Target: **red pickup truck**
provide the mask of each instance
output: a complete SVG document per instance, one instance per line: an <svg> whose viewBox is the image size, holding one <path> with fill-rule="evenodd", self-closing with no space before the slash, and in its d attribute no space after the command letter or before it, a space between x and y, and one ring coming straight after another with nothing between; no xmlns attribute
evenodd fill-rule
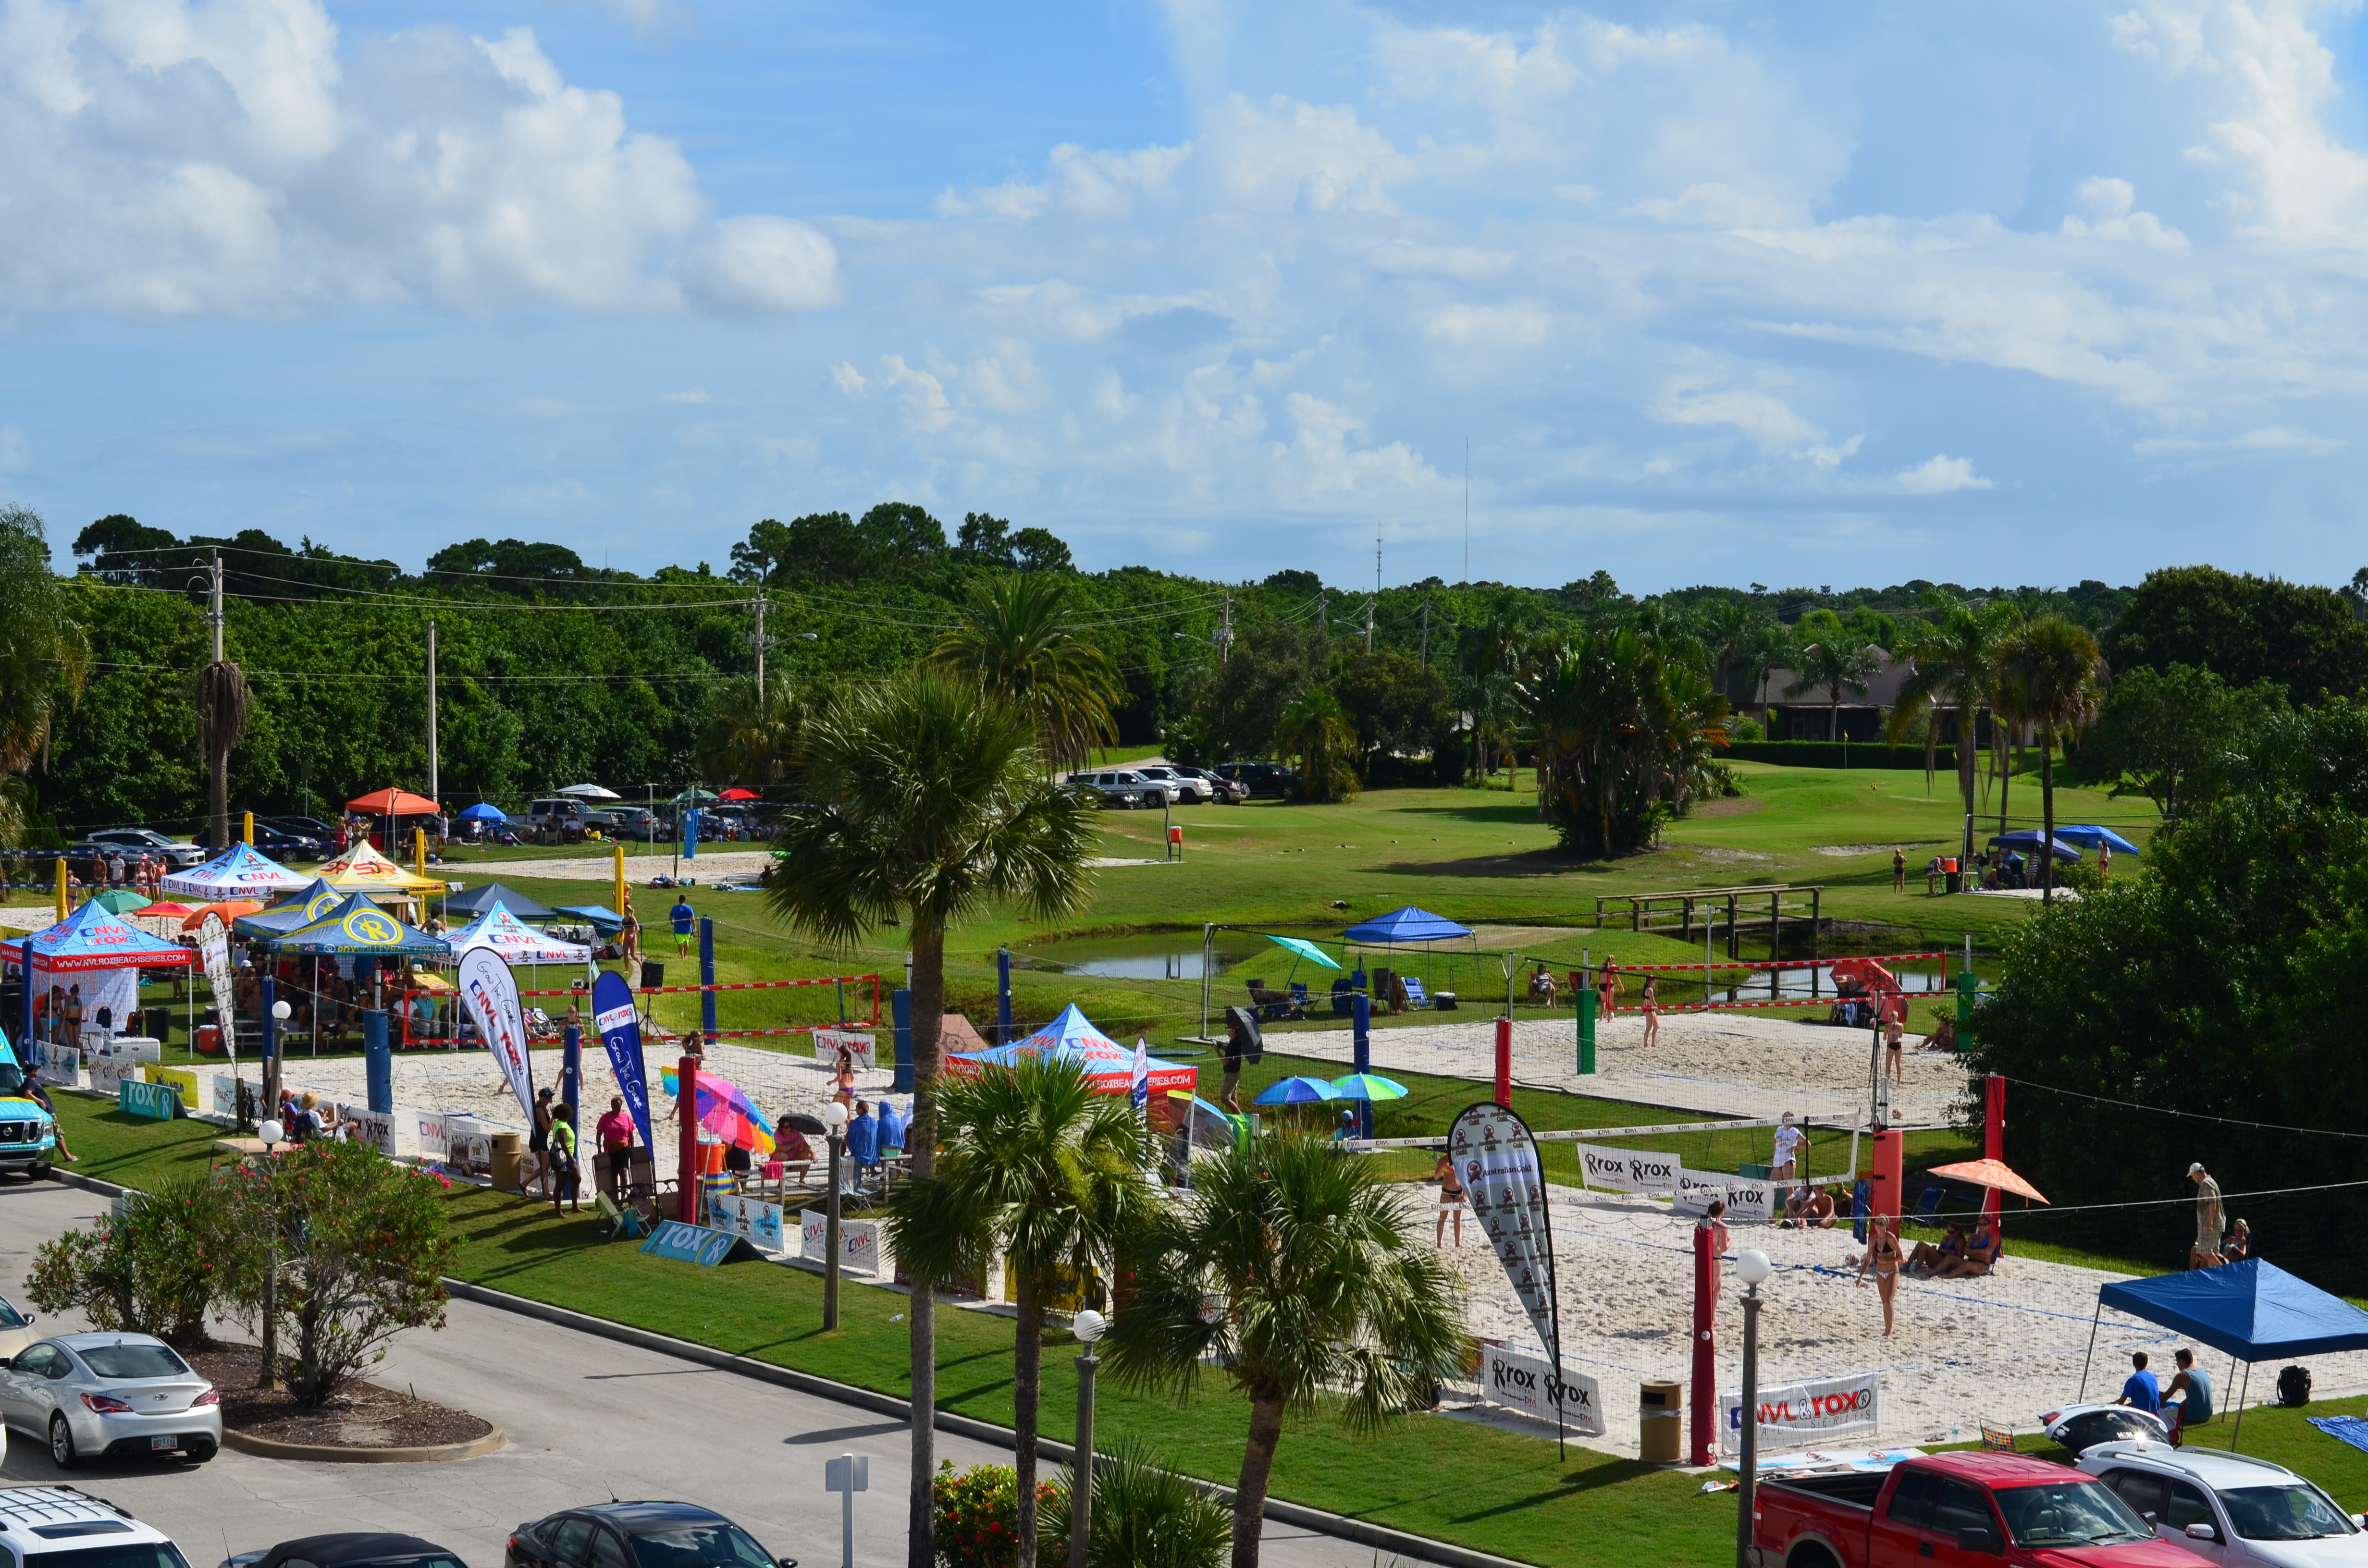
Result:
<svg viewBox="0 0 2368 1568"><path fill-rule="evenodd" d="M1903 1462L1890 1471L1762 1479L1755 1491L1751 1568L2199 1568L2195 1556L2157 1539L2154 1528L2109 1488L2075 1470L2025 1456L1982 1450L1930 1455Z"/></svg>

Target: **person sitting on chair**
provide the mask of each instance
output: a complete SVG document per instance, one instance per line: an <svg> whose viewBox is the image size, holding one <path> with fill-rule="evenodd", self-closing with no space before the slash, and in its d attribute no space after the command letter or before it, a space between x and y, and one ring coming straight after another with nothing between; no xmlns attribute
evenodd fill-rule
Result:
<svg viewBox="0 0 2368 1568"><path fill-rule="evenodd" d="M2000 1238L1986 1213L1976 1223L1970 1240L1957 1257L1935 1270L1935 1278L1974 1278L1988 1274L1996 1264L2001 1246Z"/></svg>
<svg viewBox="0 0 2368 1568"><path fill-rule="evenodd" d="M1964 1228L1961 1221L1952 1221L1947 1223L1943 1240L1937 1245L1929 1242L1918 1242L1909 1257L1907 1269L1911 1273L1924 1272L1939 1277L1956 1260L1965 1246Z"/></svg>
<svg viewBox="0 0 2368 1568"><path fill-rule="evenodd" d="M1541 962L1533 970L1529 989L1530 999L1548 1006L1554 1006L1555 999L1555 984L1552 972Z"/></svg>

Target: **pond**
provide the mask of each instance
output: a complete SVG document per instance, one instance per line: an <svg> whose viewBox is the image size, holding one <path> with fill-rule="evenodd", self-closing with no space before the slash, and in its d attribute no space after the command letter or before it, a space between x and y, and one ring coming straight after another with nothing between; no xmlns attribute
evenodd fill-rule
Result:
<svg viewBox="0 0 2368 1568"><path fill-rule="evenodd" d="M1013 951L1015 965L1071 974L1125 980L1200 981L1204 975L1204 949L1199 933L1171 932L1133 937L1053 940ZM1269 958L1287 971L1294 956L1268 941L1260 932L1222 929L1214 934L1208 971L1212 978ZM1293 935L1320 943L1338 937L1336 927L1276 928L1278 934ZM1300 960L1303 971L1321 971L1312 960Z"/></svg>

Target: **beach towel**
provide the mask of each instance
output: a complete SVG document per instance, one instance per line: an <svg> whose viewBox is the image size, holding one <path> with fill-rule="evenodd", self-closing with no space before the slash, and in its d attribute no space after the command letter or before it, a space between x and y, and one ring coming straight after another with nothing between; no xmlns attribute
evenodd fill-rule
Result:
<svg viewBox="0 0 2368 1568"><path fill-rule="evenodd" d="M2356 1416L2306 1417L2311 1424L2337 1439L2368 1452L2368 1420Z"/></svg>

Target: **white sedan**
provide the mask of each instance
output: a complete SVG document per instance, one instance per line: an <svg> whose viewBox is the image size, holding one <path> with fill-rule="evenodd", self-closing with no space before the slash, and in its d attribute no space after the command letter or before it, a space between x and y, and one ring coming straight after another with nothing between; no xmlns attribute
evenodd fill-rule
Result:
<svg viewBox="0 0 2368 1568"><path fill-rule="evenodd" d="M2158 1442L2114 1442L2089 1449L2078 1460L2078 1469L2098 1477L2155 1527L2157 1537L2224 1568L2368 1568L2368 1538L2361 1517L2348 1514L2308 1480L2268 1460L2214 1449L2175 1448Z"/></svg>

